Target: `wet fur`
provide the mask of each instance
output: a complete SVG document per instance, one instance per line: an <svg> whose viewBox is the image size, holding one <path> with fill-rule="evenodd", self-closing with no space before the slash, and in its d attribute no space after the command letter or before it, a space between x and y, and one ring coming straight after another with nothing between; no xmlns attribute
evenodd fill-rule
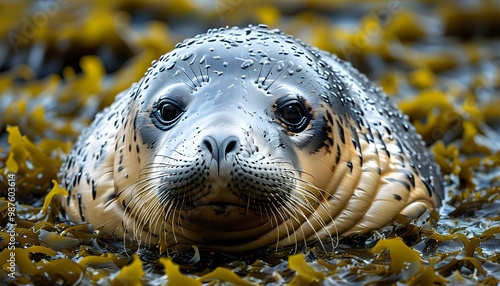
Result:
<svg viewBox="0 0 500 286"><path fill-rule="evenodd" d="M243 29L238 28L213 30L177 45L175 50L166 54L153 64L140 82L118 95L112 106L101 112L76 143L60 171L60 182L69 190L69 197L61 199L61 206L68 218L76 223L89 222L95 227L118 238L133 240L145 245L186 243L201 245L228 252L246 251L266 247L277 247L317 241L325 241L380 228L392 222L398 214L416 218L426 211L439 207L442 188L439 170L421 139L407 119L384 94L351 66L332 55L309 46L278 31L253 26ZM273 114L278 100L290 96L304 101L313 117L306 129L299 133L290 132ZM203 138L223 131L238 138L238 150L229 160L232 164L215 166L210 154L203 148ZM170 130L161 130L152 122L151 115L159 97L171 97L187 106L185 114Z"/></svg>

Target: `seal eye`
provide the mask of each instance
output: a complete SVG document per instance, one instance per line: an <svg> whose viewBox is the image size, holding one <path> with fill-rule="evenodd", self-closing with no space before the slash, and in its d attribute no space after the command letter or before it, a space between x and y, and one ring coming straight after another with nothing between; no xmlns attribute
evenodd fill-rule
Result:
<svg viewBox="0 0 500 286"><path fill-rule="evenodd" d="M160 116L167 124L171 123L176 120L178 116L182 113L182 110L177 106L170 103L163 103L158 110Z"/></svg>
<svg viewBox="0 0 500 286"><path fill-rule="evenodd" d="M279 120L286 125L290 131L295 133L302 132L307 126L312 116L307 110L307 109L303 102L293 99L282 103L278 103L276 114Z"/></svg>
<svg viewBox="0 0 500 286"><path fill-rule="evenodd" d="M180 116L184 111L184 109L180 107L177 103L169 100L162 100L157 103L155 107L152 115L153 123L159 128L163 130L168 130L171 126L173 124L180 118Z"/></svg>

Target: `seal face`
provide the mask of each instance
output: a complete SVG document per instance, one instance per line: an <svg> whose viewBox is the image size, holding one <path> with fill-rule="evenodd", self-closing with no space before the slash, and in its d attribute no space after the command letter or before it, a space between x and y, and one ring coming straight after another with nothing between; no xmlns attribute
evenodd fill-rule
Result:
<svg viewBox="0 0 500 286"><path fill-rule="evenodd" d="M349 64L328 53L307 45L276 30L252 26L242 29L237 28L213 30L185 41L153 63L140 82L118 95L115 102L101 113L77 141L59 173L60 180L70 194L60 202L68 218L77 223L86 222L118 238L130 239L146 245L189 243L235 252L267 247L276 247L365 232L380 228L392 222L398 214L416 218L427 210L439 207L442 188L439 170L415 129L387 97Z"/></svg>

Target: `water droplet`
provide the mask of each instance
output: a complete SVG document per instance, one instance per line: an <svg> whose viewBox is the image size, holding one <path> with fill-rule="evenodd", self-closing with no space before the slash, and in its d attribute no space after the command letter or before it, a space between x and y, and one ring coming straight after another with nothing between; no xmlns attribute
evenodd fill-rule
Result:
<svg viewBox="0 0 500 286"><path fill-rule="evenodd" d="M194 43L196 40L197 39L190 39L185 42L186 45L190 45Z"/></svg>
<svg viewBox="0 0 500 286"><path fill-rule="evenodd" d="M405 131L408 131L409 129L409 125L407 123L403 123L402 125Z"/></svg>
<svg viewBox="0 0 500 286"><path fill-rule="evenodd" d="M285 67L285 63L283 61L279 61L277 64L277 71L282 71Z"/></svg>
<svg viewBox="0 0 500 286"><path fill-rule="evenodd" d="M181 56L181 60L185 61L192 57L193 56L193 52L189 52Z"/></svg>
<svg viewBox="0 0 500 286"><path fill-rule="evenodd" d="M176 65L176 61L174 61L176 60L172 61L166 64L165 68L166 70L170 70Z"/></svg>
<svg viewBox="0 0 500 286"><path fill-rule="evenodd" d="M262 65L266 65L270 64L270 62L268 58L266 57L265 57L261 59L259 63Z"/></svg>
<svg viewBox="0 0 500 286"><path fill-rule="evenodd" d="M243 69L245 69L253 65L253 60L251 59L247 59L249 60L246 60L242 63L240 67Z"/></svg>

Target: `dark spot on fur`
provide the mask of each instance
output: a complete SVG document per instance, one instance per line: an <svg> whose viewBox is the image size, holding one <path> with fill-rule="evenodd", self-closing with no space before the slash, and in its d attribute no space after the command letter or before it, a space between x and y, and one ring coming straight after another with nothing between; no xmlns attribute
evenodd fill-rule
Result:
<svg viewBox="0 0 500 286"><path fill-rule="evenodd" d="M403 181L393 178L385 178L385 180L391 183L397 183L403 186L409 191L410 191L410 185L407 183Z"/></svg>
<svg viewBox="0 0 500 286"><path fill-rule="evenodd" d="M83 212L83 207L81 194L78 194L77 197L78 205L79 209L80 217L82 221L85 221L85 218Z"/></svg>
<svg viewBox="0 0 500 286"><path fill-rule="evenodd" d="M96 199L97 191L95 184L95 182L92 178L91 184L92 192L92 198L95 200Z"/></svg>

